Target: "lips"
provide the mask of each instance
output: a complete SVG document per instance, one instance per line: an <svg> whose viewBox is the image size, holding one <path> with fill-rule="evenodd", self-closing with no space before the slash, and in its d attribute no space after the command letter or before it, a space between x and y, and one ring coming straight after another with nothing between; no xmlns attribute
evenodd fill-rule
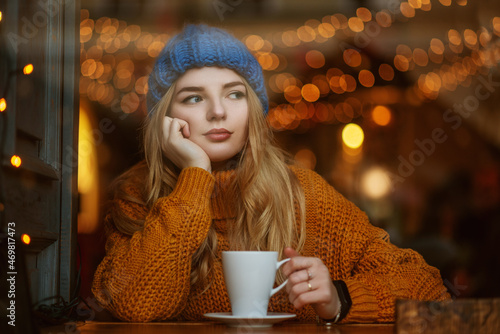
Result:
<svg viewBox="0 0 500 334"><path fill-rule="evenodd" d="M222 141L226 140L231 137L232 133L228 130L223 128L215 128L203 134L205 136L209 139L213 141Z"/></svg>

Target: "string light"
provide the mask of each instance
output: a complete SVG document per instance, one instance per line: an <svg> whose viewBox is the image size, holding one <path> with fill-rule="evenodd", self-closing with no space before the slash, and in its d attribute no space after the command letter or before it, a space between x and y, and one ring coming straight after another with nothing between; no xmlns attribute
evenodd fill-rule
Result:
<svg viewBox="0 0 500 334"><path fill-rule="evenodd" d="M16 155L13 155L10 160L12 165L17 168L20 167L22 162L20 157Z"/></svg>
<svg viewBox="0 0 500 334"><path fill-rule="evenodd" d="M22 242L28 245L29 245L31 241L31 237L27 234L22 234L21 237Z"/></svg>
<svg viewBox="0 0 500 334"><path fill-rule="evenodd" d="M331 67L321 74L316 73L309 83L303 82L289 73L272 75L268 82L270 90L283 96L290 106L280 108L278 113L282 120L286 118L282 114L287 112L296 113L296 106L305 103L316 112L306 113L317 116L305 118L297 117L293 122L286 120L287 129L297 127L296 120L311 122L330 120L334 108L344 121L351 116L344 114L347 109L334 104L331 113L327 112L318 98L327 97L329 93L341 94L354 92L358 87L374 87L376 75L384 81L394 81L394 68L402 72L411 71L417 66L425 67L432 63L437 64L460 61L460 65L466 66L458 56L466 47L474 52L488 44L493 36L483 26L478 31L466 29L463 36L455 30L450 29L447 35L449 42L435 38L430 41L428 51L420 48L411 49L407 46L398 47L392 64L382 64L376 69L370 70L369 59L358 50L350 49L344 51L342 55L345 63L352 68L363 67L355 76L334 68L338 73L331 72ZM147 92L147 80L135 75L134 62L156 57L169 39L169 34L152 34L141 30L139 26L133 25L127 26L126 22L106 17L99 18L95 21L89 18L88 10L82 10L80 35L82 44L82 76L80 80L80 91L92 100L108 105L121 96L121 102L127 112L132 112L140 108L143 97ZM415 16L415 10L427 11L431 9L430 0L408 0L401 3L402 14L397 15L385 9L377 12L372 12L361 6L356 11L356 16L348 17L341 14L327 15L320 20L309 20L297 28L271 34L265 37L253 34L241 39L255 56L265 71L283 71L287 65L287 57L272 50L276 46L281 48L295 47L303 43L322 43L336 36L351 38L362 32L366 23L372 21L382 28L389 28L397 18L406 21ZM454 70L444 70L425 75L419 80L420 84L428 94L435 96L441 88L454 88L456 79L466 84L469 74L460 74L456 67L450 67ZM318 50L310 49L306 54L305 61L310 68L317 69L324 67L329 56ZM485 53L478 52L473 62L481 62L483 66L486 61L492 62ZM496 17L492 20L493 33L500 36L500 18ZM125 56L132 65L132 68L121 68L120 64ZM133 52L120 52L129 45L134 47ZM467 5L467 0L457 0L457 4L461 6ZM443 5L448 6L449 0L439 0ZM96 41L94 45L84 46L90 40Z"/></svg>
<svg viewBox="0 0 500 334"><path fill-rule="evenodd" d="M0 112L1 112L5 111L7 107L7 103L5 98L1 98L0 101Z"/></svg>
<svg viewBox="0 0 500 334"><path fill-rule="evenodd" d="M26 75L30 75L33 71L34 70L34 66L31 64L27 64L23 69L23 73Z"/></svg>

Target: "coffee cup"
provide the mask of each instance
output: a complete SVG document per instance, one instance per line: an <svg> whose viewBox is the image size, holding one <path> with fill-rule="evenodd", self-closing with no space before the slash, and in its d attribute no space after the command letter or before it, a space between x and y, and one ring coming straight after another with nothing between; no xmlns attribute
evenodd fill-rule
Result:
<svg viewBox="0 0 500 334"><path fill-rule="evenodd" d="M286 262L291 259L286 259L278 262L278 252L270 251L222 251L222 259L224 278L232 309L232 315L236 317L249 318L264 318L267 314L268 305L270 297L282 289L288 281L286 280L276 288L273 288L277 270Z"/></svg>

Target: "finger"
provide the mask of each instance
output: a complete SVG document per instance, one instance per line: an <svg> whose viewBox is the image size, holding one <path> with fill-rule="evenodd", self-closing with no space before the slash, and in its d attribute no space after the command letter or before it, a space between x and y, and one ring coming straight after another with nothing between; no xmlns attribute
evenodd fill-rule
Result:
<svg viewBox="0 0 500 334"><path fill-rule="evenodd" d="M314 287L314 283L307 281L294 285L289 293L289 299L292 304L297 307L302 307L306 302L310 301L311 296L306 296L317 290L318 287Z"/></svg>
<svg viewBox="0 0 500 334"><path fill-rule="evenodd" d="M289 295L289 300L295 307L300 308L308 304L312 304L313 306L317 306L332 302L334 296L331 287L327 284L321 284L321 282L313 282L309 281L298 284L292 291Z"/></svg>
<svg viewBox="0 0 500 334"><path fill-rule="evenodd" d="M315 262L315 258L299 256L295 256L297 257L292 257L291 260L286 263L283 267L283 274L288 277L289 276L293 273L297 271L303 270L307 270L313 267Z"/></svg>
<svg viewBox="0 0 500 334"><path fill-rule="evenodd" d="M170 127L173 119L171 117L165 116L163 122L163 128L164 136L167 137L169 133Z"/></svg>
<svg viewBox="0 0 500 334"><path fill-rule="evenodd" d="M288 277L288 281L289 281L291 286L295 285L296 284L310 280L308 271L306 270L302 270L294 272L289 276Z"/></svg>
<svg viewBox="0 0 500 334"><path fill-rule="evenodd" d="M190 136L188 124L186 121L177 118L173 118L171 124L170 122L170 127L169 131L171 136L176 139L186 138Z"/></svg>
<svg viewBox="0 0 500 334"><path fill-rule="evenodd" d="M284 251L284 255L288 258L294 257L296 256L300 256L300 255L296 250L291 247L285 247Z"/></svg>
<svg viewBox="0 0 500 334"><path fill-rule="evenodd" d="M299 309L305 306L310 304L315 305L319 304L328 303L331 298L327 291L323 289L318 289L309 291L296 296L296 298L290 301L294 306L295 308Z"/></svg>
<svg viewBox="0 0 500 334"><path fill-rule="evenodd" d="M185 139L190 137L190 132L189 123L181 119L178 119L179 122L181 126L181 131Z"/></svg>

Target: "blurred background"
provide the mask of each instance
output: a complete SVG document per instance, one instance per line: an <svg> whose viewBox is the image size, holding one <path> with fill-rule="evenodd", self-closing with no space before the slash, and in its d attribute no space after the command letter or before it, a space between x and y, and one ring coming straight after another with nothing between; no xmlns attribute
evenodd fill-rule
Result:
<svg viewBox="0 0 500 334"><path fill-rule="evenodd" d="M445 284L454 298L500 296L500 241L500 3L496 0L264 0L151 0L82 0L81 6L80 44L81 48L79 165L78 186L80 198L78 233L82 256L82 297L89 297L93 273L104 254L102 215L109 183L118 175L140 160L140 126L144 118L148 76L156 56L172 36L188 22L202 22L227 29L247 45L263 67L271 105L268 118L280 145L294 156L299 163L318 172L339 191L365 211L373 224L388 231L394 244L418 250L430 264L440 268Z"/></svg>

